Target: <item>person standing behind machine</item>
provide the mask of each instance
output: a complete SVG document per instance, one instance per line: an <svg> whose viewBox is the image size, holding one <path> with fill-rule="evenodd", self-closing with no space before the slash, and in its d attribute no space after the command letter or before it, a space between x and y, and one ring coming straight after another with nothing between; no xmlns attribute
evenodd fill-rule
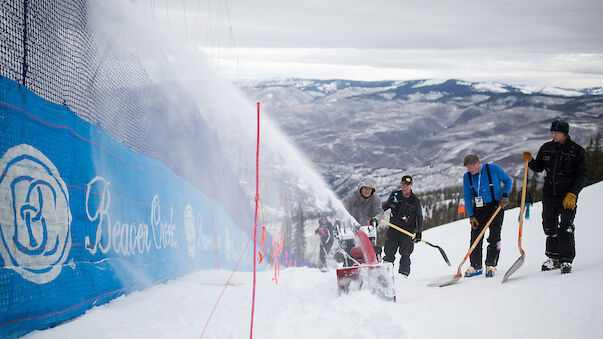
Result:
<svg viewBox="0 0 603 339"><path fill-rule="evenodd" d="M327 271L326 260L326 256L330 251L334 241L333 226L326 216L321 216L319 219L319 223L318 227L315 232L320 238L319 256L320 266L321 271Z"/></svg>
<svg viewBox="0 0 603 339"><path fill-rule="evenodd" d="M379 223L377 221L383 212L380 198L375 194L376 188L376 180L370 176L366 176L362 178L357 187L346 195L343 200L343 205L348 212L362 227L370 224L377 228ZM373 247L378 260L381 260L381 244L375 243Z"/></svg>

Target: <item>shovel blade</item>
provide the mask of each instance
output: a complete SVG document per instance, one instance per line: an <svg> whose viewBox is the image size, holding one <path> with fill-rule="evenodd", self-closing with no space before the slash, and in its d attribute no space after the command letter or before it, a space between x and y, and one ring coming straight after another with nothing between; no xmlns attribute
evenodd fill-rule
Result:
<svg viewBox="0 0 603 339"><path fill-rule="evenodd" d="M430 246L438 249L441 255L448 266L451 266L450 262L445 252L442 247L441 247L437 245L432 244L426 241L422 241L426 244Z"/></svg>
<svg viewBox="0 0 603 339"><path fill-rule="evenodd" d="M522 266L525 260L525 255L521 255L516 261L509 269L505 274L501 283L502 283L506 282L509 277Z"/></svg>
<svg viewBox="0 0 603 339"><path fill-rule="evenodd" d="M353 291L366 290L384 299L392 301L396 300L392 264L383 264L381 265L365 265L342 268L336 270L339 295L346 294Z"/></svg>
<svg viewBox="0 0 603 339"><path fill-rule="evenodd" d="M439 246L436 246L440 252L443 258L448 266L451 266L450 262L446 254L443 249Z"/></svg>
<svg viewBox="0 0 603 339"><path fill-rule="evenodd" d="M446 276L438 279L428 284L428 286L433 287L442 287L454 284L459 281L462 277L462 275L456 275L450 276Z"/></svg>

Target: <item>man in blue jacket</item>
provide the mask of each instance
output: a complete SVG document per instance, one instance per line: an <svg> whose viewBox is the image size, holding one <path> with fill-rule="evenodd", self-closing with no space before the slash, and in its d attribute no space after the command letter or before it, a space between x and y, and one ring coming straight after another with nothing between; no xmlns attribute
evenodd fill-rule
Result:
<svg viewBox="0 0 603 339"><path fill-rule="evenodd" d="M463 193L467 214L470 220L471 228L471 245L475 240L500 204L503 208L508 202L508 195L512 187L512 179L501 167L495 164L481 164L476 154L469 154L464 159L464 166L468 169L463 178ZM501 246L501 229L505 212L501 210L489 226L489 231L487 251L485 263L486 267L486 277L491 277L495 274ZM482 251L483 237L469 257L471 265L465 273L465 277L469 277L482 274Z"/></svg>

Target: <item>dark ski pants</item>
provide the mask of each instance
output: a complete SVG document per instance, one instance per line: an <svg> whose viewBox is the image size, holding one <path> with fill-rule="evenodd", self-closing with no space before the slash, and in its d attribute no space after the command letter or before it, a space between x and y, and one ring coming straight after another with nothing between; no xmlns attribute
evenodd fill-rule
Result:
<svg viewBox="0 0 603 339"><path fill-rule="evenodd" d="M325 244L323 241L326 240L321 238L321 240L319 252L319 258L321 265L323 268L326 264L326 253L328 253L329 252L331 248L333 243L332 239Z"/></svg>
<svg viewBox="0 0 603 339"><path fill-rule="evenodd" d="M543 229L546 236L546 242L545 255L550 258L557 259L561 262L567 262L572 263L575 256L575 240L574 233L575 229L574 222L577 207L573 210L563 209L562 202L565 196L551 196L543 195L543 210L542 214L543 222Z"/></svg>
<svg viewBox="0 0 603 339"><path fill-rule="evenodd" d="M392 228L388 228L386 235L386 239L384 251L385 253L384 261L393 262L395 261L395 254L398 249L401 256L399 268L399 273L409 276L410 272L410 265L411 263L410 256L414 249L414 243L410 237Z"/></svg>
<svg viewBox="0 0 603 339"><path fill-rule="evenodd" d="M501 210L489 226L487 242L488 242L485 264L487 266L496 266L499 258L501 243L501 229L504 217L504 210ZM484 228L498 206L498 202L489 203L482 207L474 208L474 214L480 224L476 230L471 229L471 236L470 247ZM482 247L484 238L482 237L471 254L470 259L471 266L477 268L481 268L483 252Z"/></svg>

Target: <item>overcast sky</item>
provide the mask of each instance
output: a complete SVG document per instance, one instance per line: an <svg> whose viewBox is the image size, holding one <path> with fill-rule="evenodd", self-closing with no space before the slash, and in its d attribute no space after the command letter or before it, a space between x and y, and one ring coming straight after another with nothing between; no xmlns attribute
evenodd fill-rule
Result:
<svg viewBox="0 0 603 339"><path fill-rule="evenodd" d="M498 81L513 84L575 88L603 86L603 1L599 0L471 0L467 1L433 0L410 1L404 0L256 0L204 1L188 0L181 5L171 2L171 21L186 22L188 34L200 37L213 48L205 49L214 63L229 63L230 76L241 78L299 77L304 78L372 80L442 79L453 78L476 81ZM175 16L182 8L187 13L184 20L178 20ZM215 46L237 47L226 51Z"/></svg>

